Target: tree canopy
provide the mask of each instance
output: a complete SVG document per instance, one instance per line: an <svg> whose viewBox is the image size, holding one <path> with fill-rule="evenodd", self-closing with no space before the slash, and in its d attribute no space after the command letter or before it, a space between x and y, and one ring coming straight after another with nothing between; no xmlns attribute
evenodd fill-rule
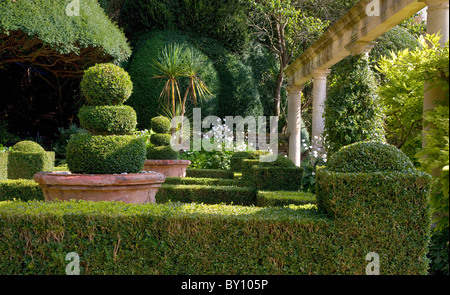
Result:
<svg viewBox="0 0 450 295"><path fill-rule="evenodd" d="M120 62L127 60L131 53L126 37L118 27L112 23L97 1L79 0L79 15L71 15L66 12L68 6L71 2L64 0L40 0L30 1L18 0L14 2L10 0L0 0L0 68L6 63L28 63L39 69L50 72L60 77L80 77L84 69L94 64L111 61Z"/></svg>

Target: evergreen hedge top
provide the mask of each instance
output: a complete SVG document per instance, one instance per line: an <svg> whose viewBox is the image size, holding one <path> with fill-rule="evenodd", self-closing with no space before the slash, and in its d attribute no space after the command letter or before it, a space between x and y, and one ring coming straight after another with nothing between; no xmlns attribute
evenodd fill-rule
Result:
<svg viewBox="0 0 450 295"><path fill-rule="evenodd" d="M93 48L110 56L115 60L119 62L126 61L131 54L131 49L128 44L127 39L118 26L112 23L97 1L80 0L79 5L79 16L67 16L66 9L70 1L64 0L34 0L32 1L0 1L0 34L8 34L15 31L20 31L29 36L36 37L56 51L62 54L74 52L79 52L81 48Z"/></svg>
<svg viewBox="0 0 450 295"><path fill-rule="evenodd" d="M258 166L263 167L296 167L295 163L290 159L286 157L282 156L277 156L276 160L272 162L260 162L258 165Z"/></svg>
<svg viewBox="0 0 450 295"><path fill-rule="evenodd" d="M111 63L107 63L103 64L98 64L86 70L80 85L82 94L84 95L88 104L97 106L108 105L119 105L124 103L131 95L133 86L129 74L121 68Z"/></svg>
<svg viewBox="0 0 450 295"><path fill-rule="evenodd" d="M45 152L45 151L38 143L31 141L22 141L16 144L12 147L12 151L17 152L37 153Z"/></svg>
<svg viewBox="0 0 450 295"><path fill-rule="evenodd" d="M335 172L352 173L356 173L360 172L364 173L393 171L400 172L413 169L415 169L411 161L404 153L394 146L380 142L370 141L365 142L360 142L349 145L342 148L336 153L331 156L327 165L327 170Z"/></svg>

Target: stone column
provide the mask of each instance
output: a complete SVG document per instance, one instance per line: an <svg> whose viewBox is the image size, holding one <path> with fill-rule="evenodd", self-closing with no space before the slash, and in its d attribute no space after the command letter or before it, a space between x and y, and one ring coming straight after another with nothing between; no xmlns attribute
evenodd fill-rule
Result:
<svg viewBox="0 0 450 295"><path fill-rule="evenodd" d="M449 0L424 0L428 7L427 14L427 34L435 34L439 32L442 36L440 43L442 47L449 39ZM445 99L445 94L442 90L437 88L433 88L425 92L424 97L423 109L424 113L434 108L435 102L441 100ZM426 142L424 138L423 142L423 146L425 146ZM430 86L426 83L425 87L426 89ZM424 131L429 128L429 126L425 126Z"/></svg>
<svg viewBox="0 0 450 295"><path fill-rule="evenodd" d="M303 87L303 85L293 85L286 88L288 95L288 121L289 143L289 158L294 162L296 166L300 166L301 162L301 98Z"/></svg>
<svg viewBox="0 0 450 295"><path fill-rule="evenodd" d="M350 54L354 56L357 55L363 54L368 55L372 49L373 49L376 44L376 42L372 41L359 41L345 46L346 50L350 52Z"/></svg>
<svg viewBox="0 0 450 295"><path fill-rule="evenodd" d="M327 94L327 76L330 74L331 70L327 69L318 69L313 71L314 82L313 87L313 102L312 125L312 129L311 140L313 151L315 151L320 155L324 152L323 145L323 134L325 125L325 121L323 117L324 110L324 106Z"/></svg>

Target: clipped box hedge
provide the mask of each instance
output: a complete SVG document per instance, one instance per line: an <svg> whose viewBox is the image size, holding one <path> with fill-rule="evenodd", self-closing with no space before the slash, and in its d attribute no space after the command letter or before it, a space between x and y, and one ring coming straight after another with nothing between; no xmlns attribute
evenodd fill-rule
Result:
<svg viewBox="0 0 450 295"><path fill-rule="evenodd" d="M42 190L37 183L33 180L23 179L17 180L6 180L0 181L0 201L10 201L15 199L25 201L40 200L44 200L44 196Z"/></svg>
<svg viewBox="0 0 450 295"><path fill-rule="evenodd" d="M428 262L426 257L430 231L431 216L428 202L431 180L429 175L417 171L404 173L402 172L346 173L330 172L323 168L317 170L317 185L316 190L318 207L320 211L332 218L336 227L342 229L342 235L336 235L335 243L342 245L342 250L334 256L338 261L343 260L347 257L357 258L370 252L374 252L380 255L382 274L427 274ZM341 265L341 270L350 273L359 273L358 263L348 263Z"/></svg>
<svg viewBox="0 0 450 295"><path fill-rule="evenodd" d="M32 179L34 175L38 172L48 172L53 170L55 161L55 152L30 152L10 151L8 158L8 179Z"/></svg>
<svg viewBox="0 0 450 295"><path fill-rule="evenodd" d="M229 170L209 169L190 169L188 168L186 172L186 177L195 178L205 178L234 179L234 175L233 171Z"/></svg>
<svg viewBox="0 0 450 295"><path fill-rule="evenodd" d="M256 197L257 193L254 188L223 186L192 185L174 185L164 184L158 191L156 195L156 203L178 202L189 203L194 202L208 204L232 204L248 206L256 204Z"/></svg>
<svg viewBox="0 0 450 295"><path fill-rule="evenodd" d="M4 152L0 152L0 180L6 180L8 176L8 169L7 171L8 163L8 153Z"/></svg>
<svg viewBox="0 0 450 295"><path fill-rule="evenodd" d="M200 178L178 177L174 177L172 178L166 178L165 184L182 185L197 185L220 186L234 186L241 187L245 185L240 180L236 179L205 178Z"/></svg>
<svg viewBox="0 0 450 295"><path fill-rule="evenodd" d="M316 204L316 199L315 195L307 192L301 192L303 191L298 192L280 191L259 191L257 195L257 201L256 206L261 207L280 207L287 206L292 204L297 205Z"/></svg>

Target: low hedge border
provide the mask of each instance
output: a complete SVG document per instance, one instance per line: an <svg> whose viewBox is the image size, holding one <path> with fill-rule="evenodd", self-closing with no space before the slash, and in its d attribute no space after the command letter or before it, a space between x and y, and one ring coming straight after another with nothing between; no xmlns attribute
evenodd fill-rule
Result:
<svg viewBox="0 0 450 295"><path fill-rule="evenodd" d="M28 152L10 151L8 157L8 179L32 179L34 175L38 172L49 172L53 170L55 162L55 152L46 152L48 151L34 153Z"/></svg>
<svg viewBox="0 0 450 295"><path fill-rule="evenodd" d="M0 180L6 180L8 175L8 169L7 171L8 161L8 153L6 152L0 152Z"/></svg>
<svg viewBox="0 0 450 295"><path fill-rule="evenodd" d="M243 187L244 185L240 180L236 179L205 178L199 178L179 177L176 177L172 178L166 178L165 184L180 185L198 185L221 186L228 186Z"/></svg>
<svg viewBox="0 0 450 295"><path fill-rule="evenodd" d="M226 186L187 185L176 185L164 184L158 191L156 195L156 203L179 202L188 203L192 202L210 204L233 204L247 206L256 204L256 199L257 191L253 188L236 187Z"/></svg>
<svg viewBox="0 0 450 295"><path fill-rule="evenodd" d="M186 177L195 178L207 178L226 179L234 179L234 172L229 170L209 169L187 169L186 173Z"/></svg>
<svg viewBox="0 0 450 295"><path fill-rule="evenodd" d="M293 204L293 205L297 205L316 204L316 199L315 195L310 193L304 192L271 191L259 191L257 195L257 201L256 206L261 207L281 207Z"/></svg>
<svg viewBox="0 0 450 295"><path fill-rule="evenodd" d="M0 201L10 201L15 199L25 201L40 200L44 200L44 196L42 190L37 183L33 180L19 179L21 180L6 180L0 181Z"/></svg>

